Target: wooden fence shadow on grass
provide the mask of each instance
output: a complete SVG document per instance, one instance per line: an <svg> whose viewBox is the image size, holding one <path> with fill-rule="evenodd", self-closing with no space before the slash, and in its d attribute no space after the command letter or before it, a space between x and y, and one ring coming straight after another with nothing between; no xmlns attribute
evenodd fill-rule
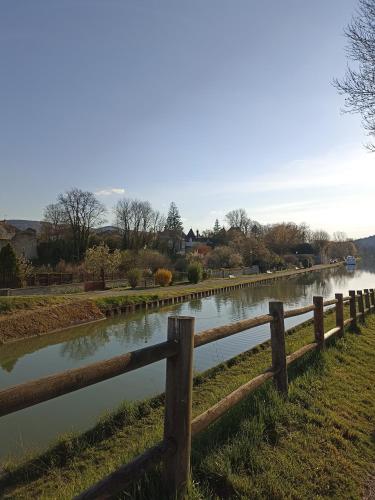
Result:
<svg viewBox="0 0 375 500"><path fill-rule="evenodd" d="M32 457L16 469L8 472L4 469L0 475L0 492L15 485L26 484L32 481L40 479L53 466L64 467L75 455L78 451L82 452L91 447L94 443L97 445L112 437L121 428L128 424L130 425L148 415L150 411L163 407L165 400L165 394L160 394L149 399L138 403L126 403L120 406L120 408L108 416L98 421L95 426L81 433L76 436L64 438L42 454Z"/></svg>

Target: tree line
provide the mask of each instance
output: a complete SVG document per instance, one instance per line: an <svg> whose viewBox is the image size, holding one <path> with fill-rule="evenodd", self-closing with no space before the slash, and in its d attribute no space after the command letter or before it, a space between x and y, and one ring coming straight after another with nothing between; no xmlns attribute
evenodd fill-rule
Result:
<svg viewBox="0 0 375 500"><path fill-rule="evenodd" d="M157 251L175 261L179 259L178 242L184 237L182 219L175 202L171 202L167 216L152 207L149 201L126 198L119 200L113 208L115 223L115 230L106 231L97 229L105 222L106 208L96 197L94 193L75 188L58 196L57 201L45 207L43 229L39 249L41 263L55 264L60 260L79 262L83 260L88 248L105 243L111 252L116 249L128 251L135 254L148 250ZM285 261L298 262L299 256L315 254L321 259L332 257L340 258L356 252L353 242L348 239L344 233L336 232L332 237L324 230L313 230L305 223L284 222L264 225L250 218L244 208L228 211L222 226L217 218L213 227L202 231L192 253L200 256L209 267L231 267L257 264L262 267L282 265Z"/></svg>

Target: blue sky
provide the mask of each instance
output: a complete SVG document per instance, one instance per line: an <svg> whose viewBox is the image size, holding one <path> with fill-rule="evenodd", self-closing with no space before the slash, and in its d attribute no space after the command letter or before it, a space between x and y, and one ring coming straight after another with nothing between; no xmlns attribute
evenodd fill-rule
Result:
<svg viewBox="0 0 375 500"><path fill-rule="evenodd" d="M375 234L373 221L374 157L362 147L366 140L359 117L340 113L343 101L331 84L332 77L344 75L346 65L343 30L355 10L356 0L188 0L58 0L0 0L0 217L39 219L45 205L55 200L58 193L75 186L94 191L108 208L108 221L112 219L111 207L124 195L149 200L156 209L166 212L172 199L177 203L186 227L203 229L212 226L216 217L223 222L226 211L243 206L251 217L265 223L289 220L308 223L314 228L345 231L353 237Z"/></svg>

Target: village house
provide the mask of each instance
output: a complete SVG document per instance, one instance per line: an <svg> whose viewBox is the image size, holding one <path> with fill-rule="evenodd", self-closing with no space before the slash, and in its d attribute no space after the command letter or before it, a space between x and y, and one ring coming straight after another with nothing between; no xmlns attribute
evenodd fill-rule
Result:
<svg viewBox="0 0 375 500"><path fill-rule="evenodd" d="M211 243L207 238L200 236L199 232L197 229L195 234L192 228L191 228L185 237L185 244L186 252L188 252L192 251L198 247L202 245L211 245Z"/></svg>
<svg viewBox="0 0 375 500"><path fill-rule="evenodd" d="M37 258L37 234L35 230L31 228L21 230L10 224L5 221L0 221L0 250L9 243L11 244L18 256L23 256L29 260Z"/></svg>

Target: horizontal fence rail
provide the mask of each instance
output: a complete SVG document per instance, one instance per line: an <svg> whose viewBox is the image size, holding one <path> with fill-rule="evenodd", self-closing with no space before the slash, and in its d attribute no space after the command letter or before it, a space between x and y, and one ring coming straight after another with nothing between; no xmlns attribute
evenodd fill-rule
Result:
<svg viewBox="0 0 375 500"><path fill-rule="evenodd" d="M232 324L214 328L203 331L196 335L194 341L194 346L197 347L219 340L240 332L265 324L272 322L272 316L268 315L264 315L253 318L245 320L240 321Z"/></svg>
<svg viewBox="0 0 375 500"><path fill-rule="evenodd" d="M167 341L105 360L28 382L0 391L0 417L69 393L165 359L167 363L166 379L164 435L163 440L80 494L77 498L84 499L111 498L125 488L130 482L162 460L164 464L165 483L171 497L181 498L185 497L190 471L191 439L221 417L231 408L240 402L259 387L272 378L278 391L286 396L288 392L288 376L287 367L310 352L324 348L327 340L335 336L342 337L346 327L351 326L355 332L358 322L364 323L366 314L375 310L375 295L374 289L350 290L348 297L336 292L334 299L325 300L320 296L313 297L313 304L286 311L282 302L269 302L269 314L194 333L194 317L169 317L168 322L168 334ZM265 324L270 324L272 364L269 368L238 388L201 414L192 419L193 353L195 348ZM314 341L287 355L285 344L285 319L307 314L313 312ZM324 308L334 306L336 326L325 332L324 325ZM344 319L344 306L348 305L349 317Z"/></svg>
<svg viewBox="0 0 375 500"><path fill-rule="evenodd" d="M53 375L34 380L0 391L0 417L8 414L86 387L145 366L177 354L178 350L177 343L169 341L131 352L103 361L96 362L83 367L69 370Z"/></svg>

